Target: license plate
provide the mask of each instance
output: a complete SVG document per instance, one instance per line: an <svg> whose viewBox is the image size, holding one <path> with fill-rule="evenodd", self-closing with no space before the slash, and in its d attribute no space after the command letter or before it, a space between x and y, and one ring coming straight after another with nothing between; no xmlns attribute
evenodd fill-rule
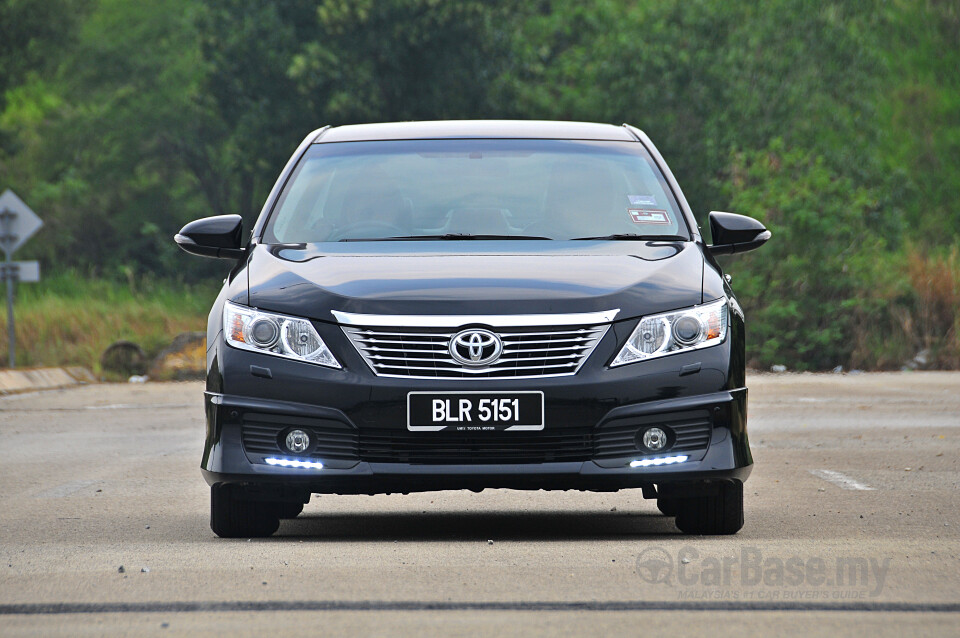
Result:
<svg viewBox="0 0 960 638"><path fill-rule="evenodd" d="M454 431L469 432L495 431L499 430L520 431L542 430L544 426L543 391L527 391L523 392L409 392L407 405L408 431L439 431L447 429Z"/></svg>

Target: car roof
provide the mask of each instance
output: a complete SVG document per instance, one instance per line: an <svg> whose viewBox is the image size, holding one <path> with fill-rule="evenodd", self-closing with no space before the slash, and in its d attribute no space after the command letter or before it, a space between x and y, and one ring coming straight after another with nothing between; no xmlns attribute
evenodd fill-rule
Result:
<svg viewBox="0 0 960 638"><path fill-rule="evenodd" d="M327 129L315 139L315 143L358 141L422 139L494 138L525 139L548 139L637 141L625 127L603 124L579 122L507 120L452 120L439 121L405 122L347 125Z"/></svg>

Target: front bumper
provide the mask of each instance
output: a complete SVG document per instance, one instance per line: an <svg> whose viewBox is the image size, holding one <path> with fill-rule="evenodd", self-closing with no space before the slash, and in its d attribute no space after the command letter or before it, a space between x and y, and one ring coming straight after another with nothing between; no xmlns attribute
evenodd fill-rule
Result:
<svg viewBox="0 0 960 638"><path fill-rule="evenodd" d="M577 376L464 383L460 380L413 380L373 376L346 342L336 350L345 360L343 370L332 370L230 348L220 338L211 350L210 368L216 376L206 395L207 443L201 467L208 484L233 483L314 493L364 494L483 488L611 490L656 486L660 492L693 490L713 481L745 480L753 467L746 430L746 388L731 386L731 340L716 347L610 370L603 365L611 353L599 348ZM478 390L543 390L545 397L546 428L517 440L513 454L498 458L484 432L420 451L416 443L436 434L406 431L406 394L415 390ZM279 446L283 431L292 427L314 428L324 443L309 458L323 463L323 469L277 467L264 463L266 457L285 456ZM693 432L688 449L654 455L631 446L636 432L650 425L664 423ZM673 465L630 467L631 460L684 453L689 459ZM523 462L511 462L519 449L542 450L538 455L523 455ZM458 445L463 458L436 453ZM611 334L605 349L612 351L621 339ZM553 437L559 446L554 454L542 437ZM338 339L335 333L322 335L329 344ZM497 433L502 438L522 433Z"/></svg>

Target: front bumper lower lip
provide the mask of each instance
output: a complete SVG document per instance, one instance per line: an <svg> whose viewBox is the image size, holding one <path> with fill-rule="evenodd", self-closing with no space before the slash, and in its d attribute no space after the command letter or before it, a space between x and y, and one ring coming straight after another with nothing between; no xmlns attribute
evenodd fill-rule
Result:
<svg viewBox="0 0 960 638"><path fill-rule="evenodd" d="M285 468L294 468L319 471L325 469L323 462L294 458L282 458L268 457L263 460L266 465ZM685 455L677 455L675 456L669 456L650 458L643 458L630 461L627 465L632 469L641 468L658 467L666 465L671 465L683 463L689 461L689 456ZM498 467L503 467L503 464L499 464ZM254 467L260 464L253 464Z"/></svg>
<svg viewBox="0 0 960 638"><path fill-rule="evenodd" d="M618 475L627 476L673 476L714 469L709 463L705 466L704 461L692 461L668 465L652 466L631 466L629 461L618 467L603 467L589 460L575 462L459 465L452 464L434 465L359 461L351 468L307 467L287 466L255 463L249 464L249 473L232 475L236 477L246 476L250 480L278 478L282 480L309 481L319 478L393 476L488 476L507 475L554 476L559 475L604 476ZM208 475L217 475L221 473L204 471Z"/></svg>
<svg viewBox="0 0 960 638"><path fill-rule="evenodd" d="M589 461L585 462L482 466L411 466L395 464L361 462L352 468L292 473L288 470L261 465L252 473L233 474L201 470L207 484L237 483L268 488L272 487L324 494L381 494L453 490L479 491L488 489L617 491L621 489L643 488L656 484L661 490L670 485L680 489L690 485L733 480L746 481L752 471L752 464L730 469L714 469L700 461L680 471L661 468L603 468Z"/></svg>

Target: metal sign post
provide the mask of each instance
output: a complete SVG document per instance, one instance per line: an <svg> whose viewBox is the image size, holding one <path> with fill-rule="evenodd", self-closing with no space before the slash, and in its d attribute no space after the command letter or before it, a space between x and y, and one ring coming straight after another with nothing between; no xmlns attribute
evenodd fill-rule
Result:
<svg viewBox="0 0 960 638"><path fill-rule="evenodd" d="M15 330L13 304L14 300L14 288L16 281L33 282L39 281L39 264L35 262L12 262L13 255L43 224L39 217L15 194L9 188L0 197L0 247L5 253L6 260L2 267L2 274L6 285L9 349L9 368L15 368Z"/></svg>
<svg viewBox="0 0 960 638"><path fill-rule="evenodd" d="M11 254L7 252L6 259L6 267L4 273L4 279L6 283L6 288L9 344L8 348L9 360L9 366L11 369L15 368L15 349L16 343L15 328L13 304L14 304L14 281L10 274Z"/></svg>

